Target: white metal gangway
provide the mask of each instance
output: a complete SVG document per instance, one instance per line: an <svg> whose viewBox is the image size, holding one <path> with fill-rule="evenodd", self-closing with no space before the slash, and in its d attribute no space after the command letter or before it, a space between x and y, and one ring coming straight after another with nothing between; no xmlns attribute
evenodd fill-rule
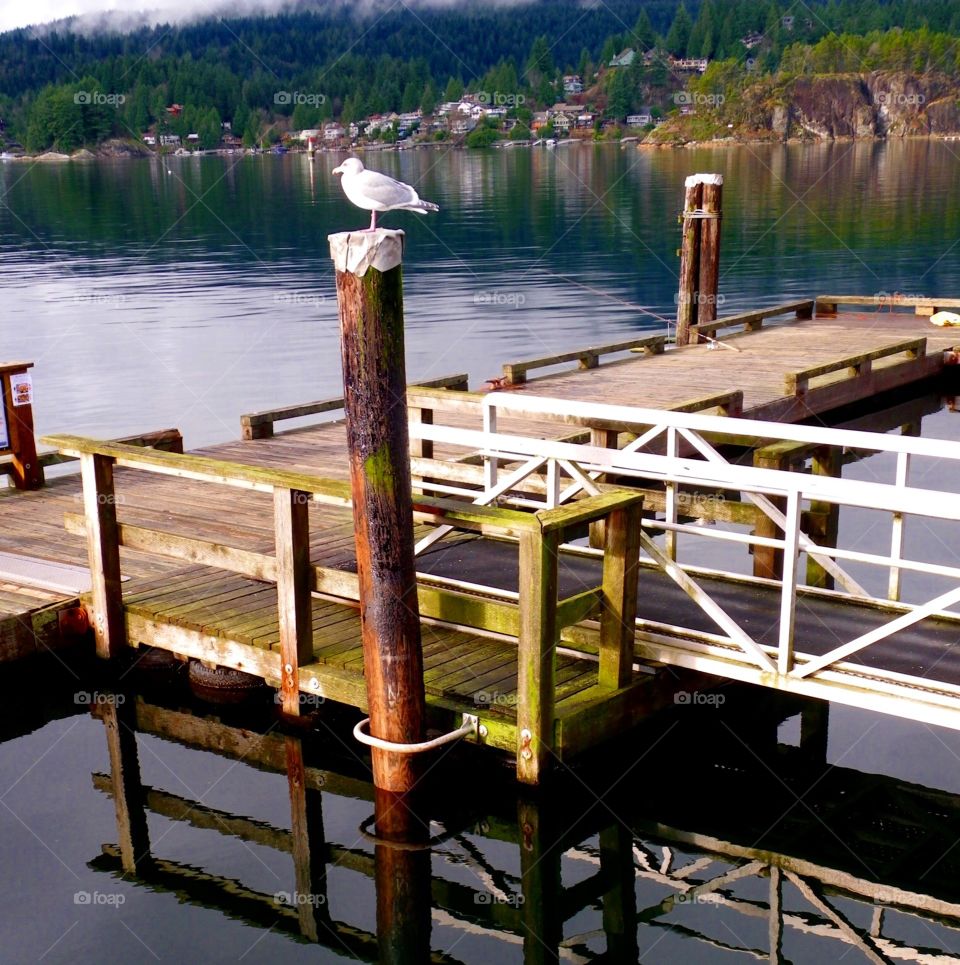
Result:
<svg viewBox="0 0 960 965"><path fill-rule="evenodd" d="M906 673L861 660L868 647L876 656L893 635L933 617L960 648L960 616L948 610L960 601L960 566L905 554L905 525L909 518L960 522L960 493L918 485L932 460L951 469L960 468L960 443L950 441L569 401L494 391L483 398L483 428L474 430L423 422L411 424L411 437L471 450L484 461L483 491L425 479L423 488L470 497L476 504L504 503L538 505L521 484L535 474L545 479L545 498L539 506L557 506L585 492L597 493L602 477L633 477L644 485L662 485L666 494L664 519L645 519L641 542L647 566L659 568L709 616L718 631L712 634L668 622L638 618L636 654L640 657L960 729L960 666L939 674L935 658L918 673ZM783 579L777 582L727 574L731 579L775 593L776 645L764 641L720 605L703 584L718 574L678 561L678 539L686 535L744 545L783 549ZM892 455L890 480L865 481L731 464L709 439L718 435L754 446L759 439ZM801 529L802 514L812 503L879 511L890 520L889 552L879 553L818 544ZM780 539L732 529L691 524L682 520L682 489L717 491L751 503L784 533ZM797 638L797 614L806 612L815 598L862 609L863 615L882 613L883 622L838 643L827 651L813 649ZM619 428L637 436L622 449L499 433L496 426L500 415ZM915 572L946 582L946 589L921 602L900 602L902 573ZM883 567L888 573L886 598L874 597L842 566L852 564ZM799 561L802 553L816 560L843 589L838 593L801 584ZM445 535L443 526L417 544L419 552ZM922 459L925 472L912 479L911 468ZM653 533L666 531L665 545L658 544ZM589 554L587 547L567 547L570 553ZM838 636L836 627L824 626L824 634Z"/></svg>

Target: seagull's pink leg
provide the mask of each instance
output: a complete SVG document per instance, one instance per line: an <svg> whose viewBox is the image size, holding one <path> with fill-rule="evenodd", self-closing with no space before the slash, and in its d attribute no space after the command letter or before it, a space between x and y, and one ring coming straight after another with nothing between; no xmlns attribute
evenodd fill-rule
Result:
<svg viewBox="0 0 960 965"><path fill-rule="evenodd" d="M371 221L369 229L371 231L376 229L376 211L372 209L371 214Z"/></svg>

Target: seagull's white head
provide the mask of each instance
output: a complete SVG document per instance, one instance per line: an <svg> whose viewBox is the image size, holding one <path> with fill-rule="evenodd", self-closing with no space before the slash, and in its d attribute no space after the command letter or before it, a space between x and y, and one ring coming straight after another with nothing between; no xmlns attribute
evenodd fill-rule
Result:
<svg viewBox="0 0 960 965"><path fill-rule="evenodd" d="M363 164L359 158L351 157L345 160L337 167L332 170L332 174L347 174L354 175L358 174L364 170Z"/></svg>

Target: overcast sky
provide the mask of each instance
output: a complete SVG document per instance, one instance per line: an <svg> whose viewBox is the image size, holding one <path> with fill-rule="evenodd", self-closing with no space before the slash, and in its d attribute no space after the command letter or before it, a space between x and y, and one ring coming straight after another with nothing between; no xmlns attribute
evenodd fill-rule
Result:
<svg viewBox="0 0 960 965"><path fill-rule="evenodd" d="M79 14L95 14L106 11L118 11L128 15L142 7L156 12L156 20L176 19L185 14L197 15L221 10L225 7L239 13L238 7L261 9L273 9L279 5L277 0L247 0L242 4L230 3L226 0L143 0L139 3L135 0L0 0L0 30L42 23Z"/></svg>

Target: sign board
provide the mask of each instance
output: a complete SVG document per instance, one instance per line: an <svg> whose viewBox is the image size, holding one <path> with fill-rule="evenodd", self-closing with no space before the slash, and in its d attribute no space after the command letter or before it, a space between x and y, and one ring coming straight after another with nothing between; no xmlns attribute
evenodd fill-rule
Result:
<svg viewBox="0 0 960 965"><path fill-rule="evenodd" d="M10 380L11 400L14 407L18 407L32 404L32 376L28 373L21 373L10 376Z"/></svg>

